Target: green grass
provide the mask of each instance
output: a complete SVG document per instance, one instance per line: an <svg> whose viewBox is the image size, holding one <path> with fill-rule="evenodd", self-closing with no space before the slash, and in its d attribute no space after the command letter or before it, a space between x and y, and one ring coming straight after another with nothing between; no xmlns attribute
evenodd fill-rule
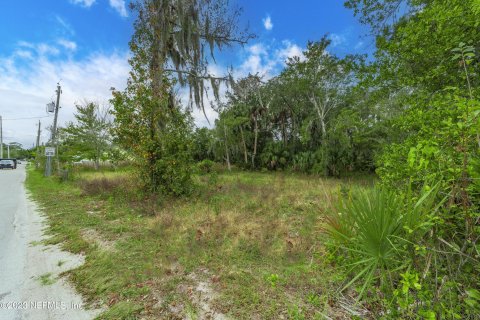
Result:
<svg viewBox="0 0 480 320"><path fill-rule="evenodd" d="M334 294L344 279L327 260L324 245L326 237L322 231L325 214L339 190L354 185L363 187L371 185L370 178L347 181L279 173L259 173L245 172L223 173L214 178L207 175L196 177L197 191L191 197L179 199L156 197L146 197L137 191L139 185L128 171L103 173L76 173L75 181L62 183L55 178L44 178L40 172L29 170L27 186L49 217L49 243L59 243L70 252L86 254L86 264L68 273L78 290L94 304L104 305L111 308L99 317L103 319L125 319L169 317L183 317L187 314L199 314L199 304L195 297L197 285L201 282L207 283L215 293L209 301L210 308L236 319L277 319L281 316L299 318L321 318L322 314L338 314Z"/></svg>
<svg viewBox="0 0 480 320"><path fill-rule="evenodd" d="M52 274L51 273L47 273L38 277L37 280L42 284L40 285L46 286L54 284L56 281L56 279L54 278L52 278Z"/></svg>

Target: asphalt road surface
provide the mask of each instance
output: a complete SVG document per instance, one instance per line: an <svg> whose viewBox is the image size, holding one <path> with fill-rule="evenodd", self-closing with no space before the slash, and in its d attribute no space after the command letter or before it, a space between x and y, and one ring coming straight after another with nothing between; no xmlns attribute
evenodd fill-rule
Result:
<svg viewBox="0 0 480 320"><path fill-rule="evenodd" d="M42 231L45 227L45 220L39 213L34 203L29 200L24 187L24 182L26 174L25 165L20 164L16 170L0 170L0 320L34 319L32 320L63 319L81 320L92 319L98 314L99 310L86 310L80 297L66 280L60 277L60 273L80 266L83 262L83 257L62 251L58 246L46 246L40 243L44 236Z"/></svg>

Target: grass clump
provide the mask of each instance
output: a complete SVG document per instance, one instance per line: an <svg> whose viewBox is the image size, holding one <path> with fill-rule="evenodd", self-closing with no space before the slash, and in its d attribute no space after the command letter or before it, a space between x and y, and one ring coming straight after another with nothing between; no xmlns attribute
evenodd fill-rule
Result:
<svg viewBox="0 0 480 320"><path fill-rule="evenodd" d="M52 277L52 273L45 273L37 278L38 281L44 286L48 286L54 284L56 281L56 279Z"/></svg>

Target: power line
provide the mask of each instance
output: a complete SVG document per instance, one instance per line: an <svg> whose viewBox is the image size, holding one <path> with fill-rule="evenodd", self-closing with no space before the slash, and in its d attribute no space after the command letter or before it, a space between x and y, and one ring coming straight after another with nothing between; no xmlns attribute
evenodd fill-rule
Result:
<svg viewBox="0 0 480 320"><path fill-rule="evenodd" d="M5 121L10 121L23 120L34 119L38 119L50 117L49 115L45 116L41 116L33 117L17 118L7 119L2 119Z"/></svg>

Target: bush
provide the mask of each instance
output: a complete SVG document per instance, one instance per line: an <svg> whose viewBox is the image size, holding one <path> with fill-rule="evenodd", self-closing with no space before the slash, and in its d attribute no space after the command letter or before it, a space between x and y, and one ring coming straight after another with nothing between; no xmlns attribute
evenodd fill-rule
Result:
<svg viewBox="0 0 480 320"><path fill-rule="evenodd" d="M346 265L350 267L350 272L355 275L347 284L344 289L361 280L364 282L360 292L359 297L363 296L364 290L377 278L383 288L386 284L392 291L399 269L405 268L410 261L406 259L411 245L431 227L430 219L437 187L424 192L423 196L414 203L393 191L378 187L371 190L352 192L341 201L336 213L329 217L326 229L336 248L344 251Z"/></svg>
<svg viewBox="0 0 480 320"><path fill-rule="evenodd" d="M159 192L164 195L173 195L177 196L190 194L193 188L193 182L191 177L193 170L191 152L192 143L190 134L191 132L191 118L185 113L173 110L163 120L163 126L157 133L157 137L144 145L145 151L142 157L137 157L138 168L146 190L154 193Z"/></svg>
<svg viewBox="0 0 480 320"><path fill-rule="evenodd" d="M214 167L215 163L212 161L208 159L204 159L197 164L197 167L200 173L204 174L211 173Z"/></svg>
<svg viewBox="0 0 480 320"><path fill-rule="evenodd" d="M262 168L268 168L269 170L273 170L282 169L286 168L290 160L290 153L281 142L269 142L259 156Z"/></svg>

